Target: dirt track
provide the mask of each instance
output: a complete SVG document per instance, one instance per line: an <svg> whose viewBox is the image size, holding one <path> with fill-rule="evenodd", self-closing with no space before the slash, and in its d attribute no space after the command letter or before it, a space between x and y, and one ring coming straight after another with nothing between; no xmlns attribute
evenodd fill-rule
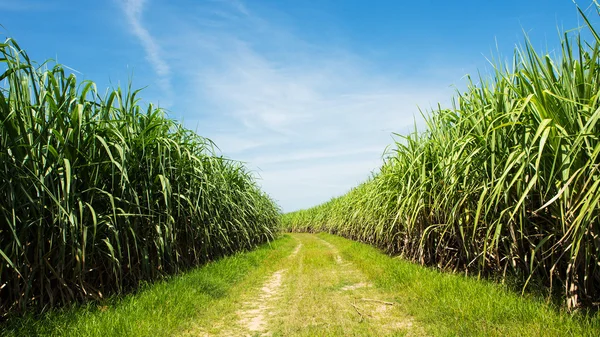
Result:
<svg viewBox="0 0 600 337"><path fill-rule="evenodd" d="M261 286L256 289L249 289L242 294L239 300L240 306L235 312L223 314L223 322L216 322L210 327L201 327L190 335L213 336L379 336L406 336L423 335L422 331L409 316L405 315L393 300L393 296L378 290L353 263L344 259L334 245L312 234L291 234L297 242L296 247L274 272L265 276Z"/></svg>

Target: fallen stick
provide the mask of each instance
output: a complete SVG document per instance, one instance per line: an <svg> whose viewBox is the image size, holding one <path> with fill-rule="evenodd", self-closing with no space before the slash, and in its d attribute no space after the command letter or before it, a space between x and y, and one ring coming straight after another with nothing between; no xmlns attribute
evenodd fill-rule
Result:
<svg viewBox="0 0 600 337"><path fill-rule="evenodd" d="M363 298L360 300L364 301L368 301L381 303L386 305L390 305L391 306L395 304L392 302L390 302L374 299Z"/></svg>
<svg viewBox="0 0 600 337"><path fill-rule="evenodd" d="M350 304L360 316L360 321L358 322L362 322L364 320L364 316L359 310L357 306L352 303L350 303Z"/></svg>

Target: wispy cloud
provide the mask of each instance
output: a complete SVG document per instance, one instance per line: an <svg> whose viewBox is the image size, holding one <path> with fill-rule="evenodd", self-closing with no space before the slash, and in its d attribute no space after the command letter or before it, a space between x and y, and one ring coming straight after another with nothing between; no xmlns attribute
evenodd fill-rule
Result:
<svg viewBox="0 0 600 337"><path fill-rule="evenodd" d="M278 201L285 211L308 207L345 192L366 178L381 165L384 149L393 142L391 132L405 133L413 128L415 120L420 120L418 106L428 109L453 91L447 81L423 80L373 66L368 59L345 49L307 40L293 33L293 27L287 27L274 11L269 11L269 19L256 13L253 8L235 0L218 0L191 8L186 13L162 11L163 25L171 39L160 42L169 48L173 69L177 69L178 103L173 109L180 111L187 125L214 140L225 155L244 161L261 176L261 186Z"/></svg>
<svg viewBox="0 0 600 337"><path fill-rule="evenodd" d="M145 0L124 0L122 7L128 22L132 30L132 34L138 38L142 45L146 54L148 60L158 77L158 83L168 96L171 94L172 90L170 77L171 73L170 67L161 55L162 52L160 47L148 30L142 23L142 15L144 10Z"/></svg>
<svg viewBox="0 0 600 337"><path fill-rule="evenodd" d="M215 0L216 2L220 2L228 5L238 12L247 16L251 16L244 3L240 1L236 0Z"/></svg>

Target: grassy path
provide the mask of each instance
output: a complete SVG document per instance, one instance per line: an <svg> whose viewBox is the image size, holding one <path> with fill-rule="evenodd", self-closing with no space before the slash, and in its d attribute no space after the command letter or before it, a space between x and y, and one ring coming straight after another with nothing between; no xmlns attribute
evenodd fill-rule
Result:
<svg viewBox="0 0 600 337"><path fill-rule="evenodd" d="M552 308L536 298L524 298L497 284L457 275L441 273L390 257L369 246L327 234L289 234L254 251L222 259L170 280L155 284L136 294L110 300L98 306L93 305L52 313L41 319L25 318L0 327L0 335L14 336L31 335L71 336L404 336L600 336L600 316L571 315Z"/></svg>
<svg viewBox="0 0 600 337"><path fill-rule="evenodd" d="M287 258L280 261L273 272L265 276L262 284L255 289L249 290L235 301L240 306L230 307L228 311L216 310L221 314L213 316L215 320L204 321L183 333L188 336L241 336L245 335L294 336L388 336L423 335L423 331L401 309L396 303L392 303L393 294L374 287L368 278L350 262L342 258L336 246L312 234L291 234L297 243L295 249Z"/></svg>

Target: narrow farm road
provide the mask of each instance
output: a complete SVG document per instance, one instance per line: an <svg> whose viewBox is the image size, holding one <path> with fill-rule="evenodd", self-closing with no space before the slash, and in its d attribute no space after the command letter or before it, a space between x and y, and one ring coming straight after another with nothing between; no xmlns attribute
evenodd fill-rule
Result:
<svg viewBox="0 0 600 337"><path fill-rule="evenodd" d="M311 234L290 234L297 242L296 247L287 258L281 260L272 272L254 287L240 292L236 301L238 305L214 315L212 322L187 330L183 335L192 336L364 336L424 336L423 330L408 316L397 303L392 301L393 295L377 289L361 271L358 267L343 259L335 245Z"/></svg>

